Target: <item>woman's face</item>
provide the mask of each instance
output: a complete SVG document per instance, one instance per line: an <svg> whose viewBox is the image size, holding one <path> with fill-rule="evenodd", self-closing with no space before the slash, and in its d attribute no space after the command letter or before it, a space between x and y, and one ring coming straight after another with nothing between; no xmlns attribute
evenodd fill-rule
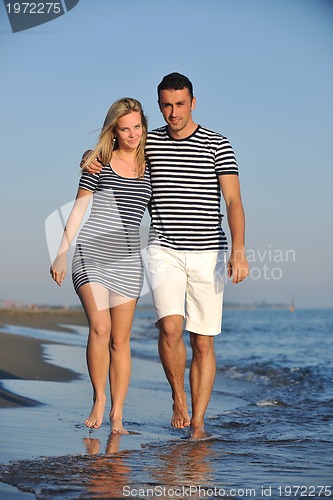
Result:
<svg viewBox="0 0 333 500"><path fill-rule="evenodd" d="M129 152L136 149L139 145L142 137L143 131L142 125L141 116L140 112L132 112L123 116L118 119L116 129L115 131L118 143L118 149L122 149Z"/></svg>

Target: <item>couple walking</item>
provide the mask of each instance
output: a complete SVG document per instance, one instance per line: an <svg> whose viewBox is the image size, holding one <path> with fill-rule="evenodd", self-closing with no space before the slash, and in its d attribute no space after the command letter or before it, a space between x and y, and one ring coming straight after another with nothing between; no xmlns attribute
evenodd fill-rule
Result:
<svg viewBox="0 0 333 500"><path fill-rule="evenodd" d="M52 278L61 286L67 272L67 253L78 231L89 202L93 198L90 216L79 232L72 264L73 283L88 319L87 365L93 388L93 407L85 423L88 428L99 428L102 424L106 401L106 381L109 376L111 401L110 421L112 433L127 433L122 421L124 404L131 373L130 335L135 308L143 285L143 269L140 248L139 226L148 204L151 218L151 227L147 252L147 268L156 314L156 325L159 329L159 354L172 391L173 405L172 426L181 429L190 426L192 439L206 438L204 418L213 387L216 367L213 338L221 332L224 277L226 272L235 284L247 278L248 270L244 241L245 223L238 176L238 168L232 147L225 137L194 122L192 113L196 105L192 84L188 78L178 73L171 73L163 78L158 87L158 104L167 126L147 132L147 121L139 101L131 98L118 99L109 109L96 148L83 154L82 173L74 206L67 222L57 256L50 269ZM192 414L190 418L184 387L186 352L183 336L183 327L189 332L192 351L190 378ZM229 260L225 265L227 242L221 224L220 205L221 191L225 202L232 243Z"/></svg>

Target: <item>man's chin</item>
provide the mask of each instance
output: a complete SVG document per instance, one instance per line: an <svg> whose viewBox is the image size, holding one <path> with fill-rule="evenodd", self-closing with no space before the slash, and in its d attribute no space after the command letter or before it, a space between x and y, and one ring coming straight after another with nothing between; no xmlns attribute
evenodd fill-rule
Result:
<svg viewBox="0 0 333 500"><path fill-rule="evenodd" d="M170 129L173 131L177 132L182 130L183 129L183 125L180 123L174 124L176 123L168 123Z"/></svg>

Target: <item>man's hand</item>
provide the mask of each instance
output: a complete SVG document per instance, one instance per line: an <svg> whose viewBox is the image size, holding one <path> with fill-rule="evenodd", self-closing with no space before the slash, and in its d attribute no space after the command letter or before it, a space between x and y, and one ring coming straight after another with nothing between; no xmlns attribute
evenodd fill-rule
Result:
<svg viewBox="0 0 333 500"><path fill-rule="evenodd" d="M248 276L249 272L249 268L247 259L244 250L233 250L228 261L228 277L233 278L232 283L236 284L243 281Z"/></svg>
<svg viewBox="0 0 333 500"><path fill-rule="evenodd" d="M90 174L94 174L99 173L102 169L103 165L101 161L96 158L89 166L84 169ZM80 168L82 168L88 156L91 152L91 150L87 150L83 155L80 164Z"/></svg>

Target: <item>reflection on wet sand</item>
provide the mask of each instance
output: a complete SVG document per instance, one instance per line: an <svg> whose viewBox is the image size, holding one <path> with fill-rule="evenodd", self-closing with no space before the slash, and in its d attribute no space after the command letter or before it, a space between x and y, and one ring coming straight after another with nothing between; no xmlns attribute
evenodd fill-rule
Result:
<svg viewBox="0 0 333 500"><path fill-rule="evenodd" d="M123 488L131 482L130 479L131 468L125 463L123 459L127 452L125 451L115 455L119 449L121 438L125 435L110 433L105 448L105 452L101 451L101 444L99 439L93 438L83 438L84 445L88 454L93 456L91 462L91 467L86 471L87 475L85 483L85 488L87 488L94 498L104 497L108 494L108 498L123 497Z"/></svg>
<svg viewBox="0 0 333 500"><path fill-rule="evenodd" d="M26 491L38 491L41 498L63 498L80 500L129 498L151 498L157 496L170 500L183 497L179 495L179 489L194 487L213 486L216 473L216 463L220 461L221 453L217 454L215 440L200 441L182 440L158 442L153 441L141 450L124 450L132 436L109 433L106 443L94 437L82 438L86 454L69 456L41 458L37 460L17 461L0 468L0 476L9 484L19 486L24 484ZM166 495L160 494L163 490L168 491ZM192 494L192 498L197 498Z"/></svg>
<svg viewBox="0 0 333 500"><path fill-rule="evenodd" d="M208 441L195 441L187 440L178 444L178 443L169 447L163 447L162 452L157 454L159 467L154 466L150 468L150 473L155 480L157 484L173 486L196 485L208 484L212 479L211 454L212 456L212 442Z"/></svg>
<svg viewBox="0 0 333 500"><path fill-rule="evenodd" d="M124 451L117 453L121 440L124 436L110 434L105 450L101 450L101 444L99 439L91 438L84 438L84 442L87 452L92 458L90 466L86 473L85 486L93 498L115 498L124 496L124 490L127 494L131 491L135 492L135 496L145 491L160 487L172 490L176 488L210 484L214 477L212 470L213 454L212 441L199 441L181 440L161 448L154 446L145 446L145 452L141 454L136 467L130 467L127 462L128 452Z"/></svg>
<svg viewBox="0 0 333 500"><path fill-rule="evenodd" d="M116 434L110 433L106 445L105 454L113 454L119 451L120 442L122 435L120 434ZM101 450L100 440L95 438L83 438L83 442L85 446L87 453L91 455L101 454Z"/></svg>

